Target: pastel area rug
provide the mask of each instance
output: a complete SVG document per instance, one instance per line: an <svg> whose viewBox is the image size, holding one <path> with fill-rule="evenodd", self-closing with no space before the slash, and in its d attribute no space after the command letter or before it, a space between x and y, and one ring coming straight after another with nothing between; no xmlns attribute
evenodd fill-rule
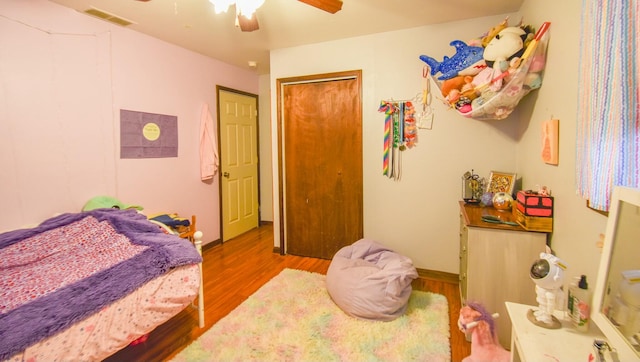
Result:
<svg viewBox="0 0 640 362"><path fill-rule="evenodd" d="M413 290L406 314L390 322L361 320L347 315L332 301L325 287L325 275L292 269L285 269L175 357L173 361L395 361L450 361L448 302L443 295Z"/></svg>

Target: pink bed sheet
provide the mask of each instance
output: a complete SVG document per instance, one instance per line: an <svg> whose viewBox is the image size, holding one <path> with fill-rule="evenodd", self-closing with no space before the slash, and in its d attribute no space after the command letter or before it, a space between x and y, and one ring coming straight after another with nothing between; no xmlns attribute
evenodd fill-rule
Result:
<svg viewBox="0 0 640 362"><path fill-rule="evenodd" d="M27 361L31 362L46 361L100 361L125 347L135 340L171 318L190 304L198 294L200 282L199 266L196 264L179 267L147 283L130 294L106 307L97 313L51 337L43 340L6 360L9 361Z"/></svg>

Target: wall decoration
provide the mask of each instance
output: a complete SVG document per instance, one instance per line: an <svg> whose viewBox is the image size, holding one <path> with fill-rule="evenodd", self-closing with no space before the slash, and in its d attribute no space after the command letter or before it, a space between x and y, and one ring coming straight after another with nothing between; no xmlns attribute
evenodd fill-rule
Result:
<svg viewBox="0 0 640 362"><path fill-rule="evenodd" d="M514 186L516 181L516 173L511 173L492 171L490 174L489 181L487 187L487 192L492 193L504 192L510 195L513 193Z"/></svg>
<svg viewBox="0 0 640 362"><path fill-rule="evenodd" d="M401 180L402 170L402 152L412 148L416 146L418 141L417 128L415 116L415 109L412 101L386 101L382 100L377 111L385 113L383 148L383 175L397 181Z"/></svg>
<svg viewBox="0 0 640 362"><path fill-rule="evenodd" d="M542 83L542 75L546 62L549 22L543 23L537 31L530 25L509 26L507 18L481 36L471 39L468 43L460 40L454 40L449 43L455 48L455 54L450 57L444 56L442 62L426 55L421 55L420 59L430 66L432 79L438 86L444 98L443 102L463 116L479 120L500 120L509 116L523 97L531 91L540 87ZM439 73L438 78L432 78Z"/></svg>
<svg viewBox="0 0 640 362"><path fill-rule="evenodd" d="M559 129L559 119L551 119L553 120L542 121L542 144L541 155L543 162L552 165L558 165Z"/></svg>
<svg viewBox="0 0 640 362"><path fill-rule="evenodd" d="M157 158L178 157L178 141L177 116L164 115L120 109L120 158L124 159L147 158Z"/></svg>
<svg viewBox="0 0 640 362"><path fill-rule="evenodd" d="M420 95L420 104L418 112L416 113L417 125L419 129L426 129L431 130L433 125L434 113L433 109L431 105L433 96L431 89L431 83L429 79L429 75L431 71L431 69L428 65L424 65L422 74L423 82L423 89Z"/></svg>

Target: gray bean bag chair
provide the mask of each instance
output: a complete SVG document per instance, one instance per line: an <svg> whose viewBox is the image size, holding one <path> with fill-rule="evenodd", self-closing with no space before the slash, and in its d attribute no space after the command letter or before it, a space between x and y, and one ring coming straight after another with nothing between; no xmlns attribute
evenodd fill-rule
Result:
<svg viewBox="0 0 640 362"><path fill-rule="evenodd" d="M346 313L355 317L372 320L391 321L404 314L412 289L411 282L418 277L417 271L413 265L412 260L395 252L374 241L366 239L361 239L353 244L342 248L334 256L329 267L326 278L327 289L334 302Z"/></svg>

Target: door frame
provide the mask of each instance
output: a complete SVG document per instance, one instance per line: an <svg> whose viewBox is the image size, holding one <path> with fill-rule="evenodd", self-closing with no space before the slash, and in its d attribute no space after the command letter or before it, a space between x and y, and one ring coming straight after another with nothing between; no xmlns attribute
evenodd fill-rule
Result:
<svg viewBox="0 0 640 362"><path fill-rule="evenodd" d="M217 133L219 162L221 166L224 155L221 145L220 130L220 92L223 91L237 94L249 97L255 98L256 102L256 145L258 152L260 148L259 139L260 130L259 125L259 95L234 89L219 85L216 85L216 99ZM224 220L223 214L224 210L222 200L222 172L218 172L218 180L219 188L218 192L219 198L219 213L220 217L219 221L220 229L220 244L224 243L223 232L224 224L223 220ZM260 186L260 156L258 153L258 160L256 164L257 176L258 183L257 186L258 208L258 227L261 223Z"/></svg>
<svg viewBox="0 0 640 362"><path fill-rule="evenodd" d="M346 79L354 79L358 82L359 96L362 103L362 70L352 70L348 71L329 73L317 74L276 79L277 127L277 141L278 183L279 229L279 255L286 255L285 203L284 205L285 193L284 183L283 134L283 129L284 117L282 93L283 87L292 84L322 82Z"/></svg>

